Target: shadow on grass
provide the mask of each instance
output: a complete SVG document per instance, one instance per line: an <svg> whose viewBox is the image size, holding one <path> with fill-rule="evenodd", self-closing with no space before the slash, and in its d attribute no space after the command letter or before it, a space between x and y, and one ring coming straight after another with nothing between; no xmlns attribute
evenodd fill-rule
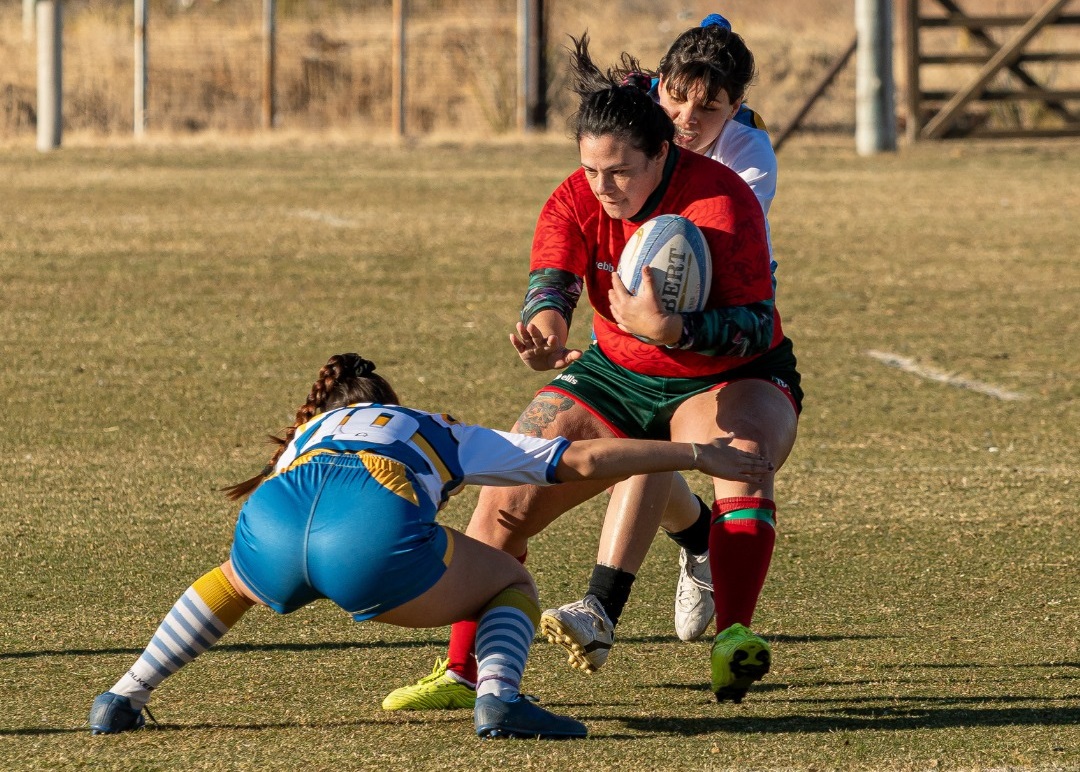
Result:
<svg viewBox="0 0 1080 772"><path fill-rule="evenodd" d="M268 723L234 724L213 724L209 723L187 724L149 724L138 732L144 733L204 730L220 731L224 730L241 731L257 731L304 728L333 729L349 729L364 726L381 726L387 723L374 720L354 720L356 721L311 722L303 724L278 722ZM0 737L35 736L74 734L89 734L89 727L84 725L80 727L39 727L16 729L0 729Z"/></svg>
<svg viewBox="0 0 1080 772"><path fill-rule="evenodd" d="M603 733L593 736L605 739L642 739L642 735L665 735L689 737L714 734L815 734L842 731L903 731L947 728L1009 726L1080 726L1080 708L1049 705L1045 707L998 707L895 708L836 709L825 715L799 715L776 717L719 715L703 717L671 717L609 716L578 717L588 722L619 721L635 734ZM357 720L349 721L307 722L301 725L289 722L276 722L241 724L234 723L162 724L148 725L144 731L163 732L207 730L252 732L295 728L344 729L366 726L387 726L387 720ZM0 729L0 737L37 736L88 733L88 727L39 727L15 729ZM961 702L944 698L918 698L918 702ZM429 725L429 719L418 718L397 723ZM1003 702L1029 700L1001 697L992 701ZM979 699L979 703L988 703L990 699Z"/></svg>
<svg viewBox="0 0 1080 772"><path fill-rule="evenodd" d="M448 640L443 639L382 642L335 642L313 643L233 644L218 644L206 653L217 652L286 651L324 651L358 649L402 649L421 648L433 645L447 646ZM137 656L143 652L144 648L105 648L101 649L48 649L0 653L0 660L46 657L113 655L127 654Z"/></svg>
<svg viewBox="0 0 1080 772"><path fill-rule="evenodd" d="M215 645L212 650L216 652L280 651L319 651L373 648L378 649L405 649L420 648L432 645L449 645L446 638L423 640L364 642L288 643L261 644L227 643ZM0 660L46 657L111 655L140 655L144 648L104 648L99 649L49 649L7 652L0 652ZM889 636L839 635L835 636L770 636L770 641L778 643L806 643L831 641L875 639ZM620 638L619 642L626 645L640 644L674 643L677 639L672 636L656 635Z"/></svg>
<svg viewBox="0 0 1080 772"><path fill-rule="evenodd" d="M659 718L596 716L593 721L617 720L636 733L657 735L694 736L722 733L733 734L797 734L868 730L895 731L967 727L1018 726L1068 726L1080 724L1080 707L1062 707L1057 704L1044 707L978 707L865 709L861 711L836 711L837 715L797 715L771 718L758 716L730 716Z"/></svg>
<svg viewBox="0 0 1080 772"><path fill-rule="evenodd" d="M934 670L944 669L953 670L996 670L1009 673L1022 670L1050 670L1054 672L1046 676L1056 681L1080 679L1080 662L1030 662L1026 663L964 663L942 664L900 664L879 666L881 670L901 671ZM884 679L879 677L869 677L861 679L852 679L828 681L802 681L798 684L797 689L871 686L880 687ZM641 685L647 688L687 691L710 691L710 686L707 682L695 683L663 682ZM794 696L788 702L818 703L837 702L853 703L884 699L881 697L855 698L848 697L828 698L809 698ZM789 684L772 682L754 684L752 692L787 691L792 688ZM887 679L890 683L899 684L935 683L933 678L899 678L891 676ZM1003 700L1009 701L1033 699L1022 696L1004 695L1000 697L984 698L988 702ZM982 676L985 682L991 680L993 676ZM927 696L926 700L940 699ZM1011 677L1007 682L1016 682Z"/></svg>
<svg viewBox="0 0 1080 772"><path fill-rule="evenodd" d="M835 635L765 635L770 644L793 644L848 641L855 640L877 640L902 637L898 635L862 635L839 634ZM616 638L616 644L651 644L674 643L679 641L674 635L652 635L648 636L629 636ZM703 646L707 645L712 638L705 636L698 643Z"/></svg>

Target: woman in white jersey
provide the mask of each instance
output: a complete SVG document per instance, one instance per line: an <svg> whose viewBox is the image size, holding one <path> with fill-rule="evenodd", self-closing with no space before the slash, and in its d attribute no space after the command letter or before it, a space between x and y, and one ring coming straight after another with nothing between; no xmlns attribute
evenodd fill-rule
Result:
<svg viewBox="0 0 1080 772"><path fill-rule="evenodd" d="M732 31L730 23L717 13L704 18L700 26L686 31L674 42L660 62L655 93L660 103L676 125L676 143L720 162L732 169L750 186L762 207L768 233L768 217L771 204L776 192L777 160L764 122L759 115L744 103L746 91L754 75L754 58L741 37Z"/></svg>

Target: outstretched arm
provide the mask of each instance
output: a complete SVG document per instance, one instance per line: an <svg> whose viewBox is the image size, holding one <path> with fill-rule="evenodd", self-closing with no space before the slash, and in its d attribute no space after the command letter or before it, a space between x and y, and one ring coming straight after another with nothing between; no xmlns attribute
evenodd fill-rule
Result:
<svg viewBox="0 0 1080 772"><path fill-rule="evenodd" d="M687 470L698 470L712 477L741 481L760 483L773 468L773 464L761 456L732 447L730 442L734 435L729 433L708 443L684 443L659 440L603 439L584 440L572 442L563 453L555 471L556 481L567 482L589 479L621 478L648 473Z"/></svg>

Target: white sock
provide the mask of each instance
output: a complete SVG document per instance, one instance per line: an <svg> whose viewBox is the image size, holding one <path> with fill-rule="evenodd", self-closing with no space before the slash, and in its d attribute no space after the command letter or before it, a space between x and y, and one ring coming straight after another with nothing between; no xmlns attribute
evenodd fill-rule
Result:
<svg viewBox="0 0 1080 772"><path fill-rule="evenodd" d="M109 691L128 697L133 708L139 710L149 701L151 692L163 681L217 642L252 604L237 594L218 567L197 580L174 605L156 631L143 653L130 669Z"/></svg>

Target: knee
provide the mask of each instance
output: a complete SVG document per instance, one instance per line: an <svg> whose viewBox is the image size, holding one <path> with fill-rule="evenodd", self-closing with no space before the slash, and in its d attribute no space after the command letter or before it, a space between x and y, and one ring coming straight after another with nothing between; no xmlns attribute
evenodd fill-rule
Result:
<svg viewBox="0 0 1080 772"><path fill-rule="evenodd" d="M516 488L485 488L481 491L478 503L468 525L467 534L485 543L516 555L524 551L527 540L535 531L529 515L529 503L526 497L520 494Z"/></svg>
<svg viewBox="0 0 1080 772"><path fill-rule="evenodd" d="M777 470L783 464L790 452L795 440L795 423L789 427L776 424L763 425L759 422L727 426L724 431L731 431L735 436L730 445L745 451L758 454L772 462Z"/></svg>
<svg viewBox="0 0 1080 772"><path fill-rule="evenodd" d="M535 582L529 573L523 569L521 578L507 586L507 589L518 592L525 596L538 605L539 603L538 591Z"/></svg>

